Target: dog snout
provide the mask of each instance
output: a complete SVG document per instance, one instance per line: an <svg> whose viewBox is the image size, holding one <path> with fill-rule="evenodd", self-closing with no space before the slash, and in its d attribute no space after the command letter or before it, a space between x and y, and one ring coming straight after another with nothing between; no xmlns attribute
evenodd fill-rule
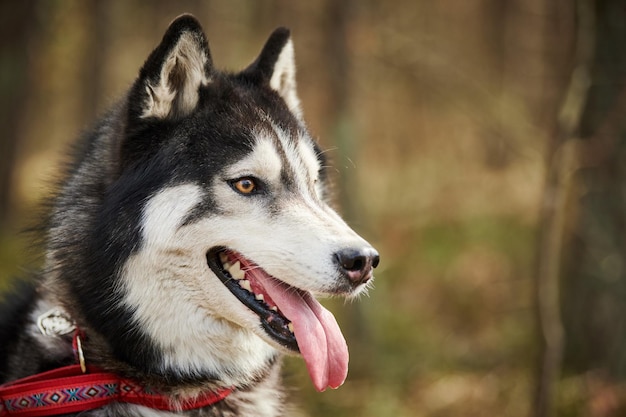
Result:
<svg viewBox="0 0 626 417"><path fill-rule="evenodd" d="M339 266L340 271L345 275L354 287L365 283L371 279L373 274L373 269L377 267L379 263L379 255L377 251L369 246L364 248L357 248L343 249L335 254L336 260Z"/></svg>

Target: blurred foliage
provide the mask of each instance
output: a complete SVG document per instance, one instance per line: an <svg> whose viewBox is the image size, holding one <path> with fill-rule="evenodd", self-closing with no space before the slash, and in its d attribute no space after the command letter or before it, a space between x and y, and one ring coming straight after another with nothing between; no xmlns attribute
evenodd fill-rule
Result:
<svg viewBox="0 0 626 417"><path fill-rule="evenodd" d="M16 232L36 220L37 206L50 191L67 145L131 84L139 67L172 19L185 11L195 14L205 27L217 67L239 69L250 63L272 28L282 24L292 29L296 49L299 89L310 128L328 151L336 176L338 202L350 223L381 250L382 261L373 290L356 302L328 301L348 339L351 355L350 377L338 391L315 393L300 359L287 359L285 375L297 416L518 416L531 414L540 346L534 309L538 225L546 168L554 143L554 128L575 60L576 7L585 1L544 0L348 1L292 2L284 0L184 1L0 1L0 120L4 133L0 143L0 288L32 266L27 242ZM557 381L555 400L558 416L609 416L625 404L625 387L608 375L601 362L598 368L569 366ZM575 363L587 345L582 334L567 355ZM621 270L616 279L624 286Z"/></svg>

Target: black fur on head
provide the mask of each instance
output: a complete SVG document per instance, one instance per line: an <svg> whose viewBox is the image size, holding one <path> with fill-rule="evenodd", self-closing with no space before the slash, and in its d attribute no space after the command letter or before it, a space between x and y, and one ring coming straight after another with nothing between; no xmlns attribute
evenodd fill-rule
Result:
<svg viewBox="0 0 626 417"><path fill-rule="evenodd" d="M257 92L264 91L265 97L244 97L241 107L261 104L261 108L270 107L283 113L277 120L293 119L295 115L297 124L303 124L298 96L296 92L294 55L289 30L281 27L275 30L270 36L257 59L244 70L237 74L227 74L214 69L208 42L200 24L193 16L183 15L172 21L159 46L149 55L128 95L128 122L126 128L126 139L120 143L120 159L122 168L139 157L145 156L157 145L161 135L153 129L152 134L146 132L147 127L166 132L172 124L186 117L195 117L200 107L212 108L222 100L228 100L232 105L242 94L249 94L252 90L244 91L240 86L245 85L256 87ZM287 106L276 104L277 99L281 99ZM240 108L239 113L246 113Z"/></svg>

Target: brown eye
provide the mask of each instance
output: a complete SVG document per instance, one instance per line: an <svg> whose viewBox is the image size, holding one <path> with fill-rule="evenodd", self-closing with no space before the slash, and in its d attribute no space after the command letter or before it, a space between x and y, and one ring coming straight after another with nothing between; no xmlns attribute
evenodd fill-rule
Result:
<svg viewBox="0 0 626 417"><path fill-rule="evenodd" d="M232 184L236 191L242 194L246 195L251 194L258 189L254 179L247 177L236 180Z"/></svg>

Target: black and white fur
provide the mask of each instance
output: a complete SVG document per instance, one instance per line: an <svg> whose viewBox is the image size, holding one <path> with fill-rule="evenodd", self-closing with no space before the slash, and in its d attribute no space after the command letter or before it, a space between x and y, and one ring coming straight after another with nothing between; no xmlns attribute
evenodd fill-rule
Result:
<svg viewBox="0 0 626 417"><path fill-rule="evenodd" d="M283 414L279 356L294 351L268 334L259 323L259 316L235 297L206 263L213 248L232 248L287 285L318 295L354 296L365 288L379 257L326 203L326 159L307 131L295 87L294 47L286 29L276 29L253 64L238 74L215 70L206 38L196 19L185 14L172 23L159 46L151 53L126 97L103 117L77 146L74 161L52 202L45 237L45 268L35 285L22 285L0 309L0 383L75 362L70 335L52 337L43 335L35 323L38 317L54 307L66 312L85 336L83 343L86 362L182 397L218 387L236 387L233 394L214 406L185 413L191 416L275 416ZM81 414L87 416L167 416L175 414L132 405L117 404ZM233 186L241 178L254 180L255 191L247 195Z"/></svg>

